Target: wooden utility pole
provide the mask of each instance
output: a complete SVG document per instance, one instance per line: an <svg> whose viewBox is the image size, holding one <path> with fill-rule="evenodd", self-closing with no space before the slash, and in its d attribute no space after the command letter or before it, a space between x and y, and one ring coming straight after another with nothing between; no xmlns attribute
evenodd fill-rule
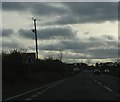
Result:
<svg viewBox="0 0 120 102"><path fill-rule="evenodd" d="M34 22L34 29L32 30L35 34L35 38L36 46L36 52L37 56L36 56L38 60L38 51L37 38L37 34L36 23L36 19L32 18Z"/></svg>

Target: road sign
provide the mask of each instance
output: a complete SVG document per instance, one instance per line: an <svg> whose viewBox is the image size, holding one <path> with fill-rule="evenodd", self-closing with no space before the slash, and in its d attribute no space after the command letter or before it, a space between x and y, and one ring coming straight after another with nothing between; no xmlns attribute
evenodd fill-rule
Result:
<svg viewBox="0 0 120 102"><path fill-rule="evenodd" d="M25 61L26 64L33 64L34 62L33 58L29 55L28 55Z"/></svg>

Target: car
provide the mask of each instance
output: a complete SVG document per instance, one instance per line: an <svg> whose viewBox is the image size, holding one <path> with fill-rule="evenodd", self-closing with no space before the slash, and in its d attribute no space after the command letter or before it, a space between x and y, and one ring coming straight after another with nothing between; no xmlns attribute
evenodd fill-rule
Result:
<svg viewBox="0 0 120 102"><path fill-rule="evenodd" d="M95 75L101 75L101 73L99 69L95 69L93 73Z"/></svg>
<svg viewBox="0 0 120 102"><path fill-rule="evenodd" d="M79 68L75 68L73 69L75 73L81 72L80 71L80 69Z"/></svg>
<svg viewBox="0 0 120 102"><path fill-rule="evenodd" d="M109 73L109 69L105 69L104 73L105 71L105 73Z"/></svg>

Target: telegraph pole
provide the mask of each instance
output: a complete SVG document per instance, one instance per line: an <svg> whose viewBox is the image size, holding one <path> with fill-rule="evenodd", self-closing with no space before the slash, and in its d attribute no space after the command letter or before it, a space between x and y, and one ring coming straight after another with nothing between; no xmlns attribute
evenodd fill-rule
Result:
<svg viewBox="0 0 120 102"><path fill-rule="evenodd" d="M37 39L37 35L36 22L36 18L35 20L32 16L32 18L34 22L34 29L32 30L35 34L35 38L36 46L36 52L37 56L36 56L38 60L38 50Z"/></svg>

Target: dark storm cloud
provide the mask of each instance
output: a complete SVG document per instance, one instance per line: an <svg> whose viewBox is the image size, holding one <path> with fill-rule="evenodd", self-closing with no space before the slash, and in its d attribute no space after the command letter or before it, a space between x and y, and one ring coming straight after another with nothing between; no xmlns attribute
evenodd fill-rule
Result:
<svg viewBox="0 0 120 102"><path fill-rule="evenodd" d="M33 35L32 30L30 31L31 30L19 29L18 34L19 32L19 35L26 38L27 39L34 39L34 33Z"/></svg>
<svg viewBox="0 0 120 102"><path fill-rule="evenodd" d="M0 28L0 37L2 37L2 30Z"/></svg>
<svg viewBox="0 0 120 102"><path fill-rule="evenodd" d="M117 3L110 2L106 3L108 2L101 3L103 2L95 2L97 3L91 2L87 3L83 2L84 3L64 3L64 5L68 7L70 9L71 13L65 15L58 19L57 20L48 22L48 24L69 24L84 23L91 23L95 22L96 23L100 23L106 21L114 21L118 19L118 12Z"/></svg>
<svg viewBox="0 0 120 102"><path fill-rule="evenodd" d="M42 16L46 15L61 14L67 13L65 8L64 7L62 8L50 5L54 3L49 3L45 2L47 3L41 2L42 3L36 2L30 2L32 3L28 2L3 2L3 10L10 11L14 11L18 12L21 11L22 12L27 11L33 14ZM56 5L56 3L53 4Z"/></svg>
<svg viewBox="0 0 120 102"><path fill-rule="evenodd" d="M70 28L72 27L50 27L49 28L39 29L38 32L37 36L38 34L38 39L66 39L75 38L73 37L77 35L75 35L76 33ZM26 38L28 38L33 39L34 37L34 33L33 32L28 30L20 29L18 32L20 35Z"/></svg>
<svg viewBox="0 0 120 102"><path fill-rule="evenodd" d="M118 49L116 48L108 48L102 49L98 48L100 49L94 49L88 50L88 53L93 56L92 59L96 59L96 58L100 59L105 58L117 58L118 56Z"/></svg>
<svg viewBox="0 0 120 102"><path fill-rule="evenodd" d="M40 3L32 2L34 3L22 2L23 3L18 2L14 3L16 2L7 3L9 2L4 2L3 5L3 10L10 11L15 11L19 13L19 11L24 12L24 11L32 13L35 17L36 15L41 17L42 16L46 16L52 15L53 17L58 16L60 17L55 19L54 19L50 21L46 22L46 24L68 24L85 23L91 23L95 22L95 23L99 22L110 21L114 21L118 19L118 4L115 2L75 2L57 3Z"/></svg>
<svg viewBox="0 0 120 102"><path fill-rule="evenodd" d="M20 11L27 10L27 6L26 3L12 2L3 2L2 5L2 9L8 11Z"/></svg>
<svg viewBox="0 0 120 102"><path fill-rule="evenodd" d="M2 10L2 2L0 0L0 13Z"/></svg>
<svg viewBox="0 0 120 102"><path fill-rule="evenodd" d="M98 42L107 41L115 41L115 39L113 35L104 35L102 36L97 38L92 36L87 39L90 41L95 42L100 41Z"/></svg>
<svg viewBox="0 0 120 102"><path fill-rule="evenodd" d="M76 51L74 50L80 50L78 49L84 50L88 47L86 46L89 46L87 42L84 42L72 40L70 41L61 41L62 45L64 45L64 49L68 49L72 50Z"/></svg>
<svg viewBox="0 0 120 102"><path fill-rule="evenodd" d="M2 32L2 36L4 37L8 37L12 35L14 33L13 29L3 29Z"/></svg>
<svg viewBox="0 0 120 102"><path fill-rule="evenodd" d="M87 54L88 56L89 54L89 58L95 59L100 58L100 59L105 58L114 58L118 57L118 45L117 40L116 42L114 38L112 36L112 41L110 36L110 39L110 40L104 40L103 42L103 38L103 37L99 38L94 38L96 37L92 38L95 40L93 41L89 40L91 41L81 42L72 42L68 43L70 42L65 43L64 41L64 45L66 48L67 50L67 48L72 50L73 52L85 54L87 55L85 56L80 58L84 58L83 59L88 57ZM104 38L104 39L108 39L109 39L109 37L107 38L107 36L106 34L106 38Z"/></svg>
<svg viewBox="0 0 120 102"><path fill-rule="evenodd" d="M95 18L92 19L97 18L98 18L102 20L102 19L104 20L105 18L116 19L115 17L117 16L118 10L117 5L118 5L117 3L113 3L112 1L112 3L108 2L91 2L87 3L83 2L84 3L65 3L65 5L67 5L71 10L73 12L77 15L84 15L85 18L86 16L86 18L91 16Z"/></svg>
<svg viewBox="0 0 120 102"><path fill-rule="evenodd" d="M118 46L117 42L115 41L103 41L102 39L98 41L97 40L97 38L93 38L96 39L95 41L87 41L87 40L83 42L83 41L74 40L70 40L64 41L62 40L58 43L50 45L45 45L44 47L44 45L39 48L41 48L45 50L45 49L48 50L52 48L52 50L56 50L55 49L57 50L58 46L59 47L66 50L71 50L75 52L79 52L78 53L82 52L82 53L87 51L88 50L92 48L93 49L97 48L95 49L102 48L100 49L107 48L111 48L109 47L113 48L117 48Z"/></svg>
<svg viewBox="0 0 120 102"><path fill-rule="evenodd" d="M64 49L68 49L79 52L83 51L81 52L85 52L89 49L92 48L96 48L100 47L100 48L108 46L107 47L113 46L114 47L118 46L117 45L116 41L111 41L113 42L109 41L110 42L106 41L102 41L102 38L100 41L98 38L98 41L96 37L96 41L91 41L87 40L83 42L84 41L76 41L78 40L74 41L76 40L68 41L61 41L62 45L64 45Z"/></svg>
<svg viewBox="0 0 120 102"><path fill-rule="evenodd" d="M88 47L84 45L87 45L89 43L85 43L77 41L60 41L60 42L55 44L49 45L43 45L41 46L40 44L40 48L39 46L40 50L50 50L57 51L61 49L64 50L64 49L67 50L71 50L76 51L81 49L84 50Z"/></svg>
<svg viewBox="0 0 120 102"><path fill-rule="evenodd" d="M49 45L39 45L39 50L43 50L52 51L58 51L64 47L59 43L55 44Z"/></svg>
<svg viewBox="0 0 120 102"><path fill-rule="evenodd" d="M72 57L73 55L75 56L71 58L75 59L73 58L80 58L84 59L89 58L95 59L100 58L100 59L105 58L114 58L118 56L118 43L114 40L103 41L103 38L104 37L98 38L94 38L96 37L92 38L96 40L92 41L90 40L86 40L86 43L84 40L84 42L76 40L74 40L62 41L62 40L58 43L50 45L45 45L39 46L39 49L42 50L55 51L59 51L59 49L72 51L72 55L73 53ZM109 38L104 38L104 39L108 39ZM99 40L96 39L101 39ZM84 55L81 55L82 54ZM67 55L66 56L67 58Z"/></svg>

